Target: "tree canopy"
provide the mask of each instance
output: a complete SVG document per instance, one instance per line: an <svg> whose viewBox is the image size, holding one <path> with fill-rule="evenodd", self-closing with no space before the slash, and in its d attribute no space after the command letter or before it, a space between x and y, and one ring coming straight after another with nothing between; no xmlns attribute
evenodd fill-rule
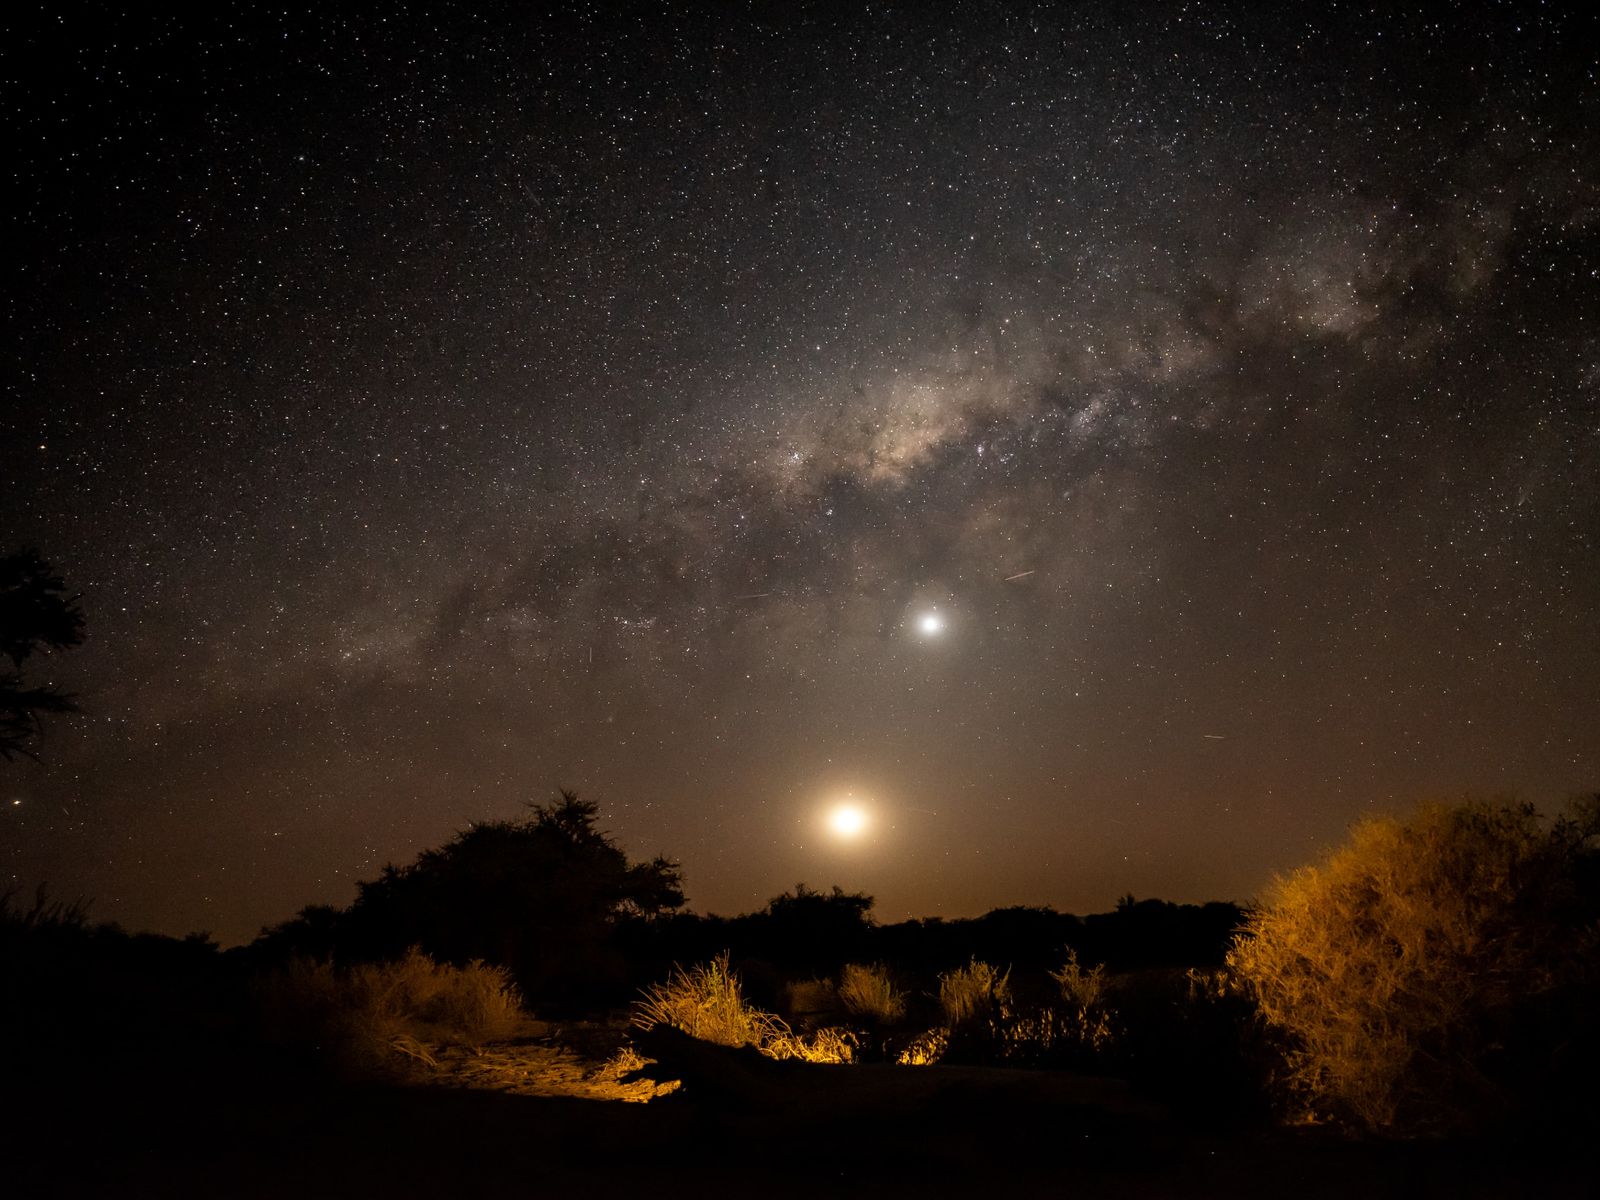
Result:
<svg viewBox="0 0 1600 1200"><path fill-rule="evenodd" d="M415 944L441 960L462 963L475 959L509 967L529 998L563 998L615 982L622 972L612 937L619 923L652 919L684 905L680 868L664 857L634 863L597 824L598 806L564 790L554 804L533 806L527 819L481 822L463 830L444 846L425 851L409 866L387 866L376 880L359 883L356 903L340 914L318 907L265 934L264 939L302 949L368 957L395 957Z"/></svg>

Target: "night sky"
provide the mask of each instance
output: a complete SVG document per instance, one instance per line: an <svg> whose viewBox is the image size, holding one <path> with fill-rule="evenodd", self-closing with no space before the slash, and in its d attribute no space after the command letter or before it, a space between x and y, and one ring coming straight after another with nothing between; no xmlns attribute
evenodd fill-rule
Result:
<svg viewBox="0 0 1600 1200"><path fill-rule="evenodd" d="M679 858L695 910L746 912L799 881L873 893L884 921L1031 903L1098 912L1121 896L1240 900L1341 839L1350 820L1428 797L1512 792L1549 810L1600 781L1600 31L1562 5L1473 5L1407 17L1352 5L969 5L930 17L922 5L730 5L700 14L597 2L564 10L353 18L321 10L125 16L60 6L2 18L6 276L0 428L0 552L35 545L82 595L88 642L29 672L77 693L83 715L50 719L39 762L0 763L0 884L94 898L93 917L235 942L313 902L348 903L356 880L566 787L602 804L602 823L632 855ZM824 814L850 795L869 819L855 840L830 833Z"/></svg>

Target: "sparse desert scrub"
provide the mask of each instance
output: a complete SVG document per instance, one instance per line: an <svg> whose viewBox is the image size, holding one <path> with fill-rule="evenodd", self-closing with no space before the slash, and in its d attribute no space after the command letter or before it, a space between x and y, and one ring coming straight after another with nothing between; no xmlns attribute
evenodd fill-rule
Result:
<svg viewBox="0 0 1600 1200"><path fill-rule="evenodd" d="M1284 1040L1288 1082L1306 1117L1331 1117L1365 1130L1405 1134L1453 1133L1487 1126L1552 1105L1551 1096L1584 1094L1597 1052L1591 1022L1600 991L1593 837L1600 829L1595 808L1547 827L1529 805L1471 803L1423 806L1408 822L1384 817L1356 825L1347 844L1323 861L1276 880L1228 957L1268 1023Z"/></svg>
<svg viewBox="0 0 1600 1200"><path fill-rule="evenodd" d="M906 997L895 985L886 967L879 965L846 964L842 970L837 989L838 1001L852 1017L878 1025L894 1025L906 1015Z"/></svg>
<svg viewBox="0 0 1600 1200"><path fill-rule="evenodd" d="M338 1072L349 1075L392 1074L418 1064L434 1066L430 1046L450 1042L475 1047L512 1033L522 1015L519 998L506 970L476 962L460 967L438 964L415 948L395 962L339 966L330 961L296 957L258 978L254 990L257 1011L267 1038L280 1045L309 1047L323 1056Z"/></svg>
<svg viewBox="0 0 1600 1200"><path fill-rule="evenodd" d="M911 1065L946 1060L971 1064L1007 1064L1095 1070L1106 1070L1117 1039L1116 1016L1107 998L1104 968L1083 969L1071 951L1061 969L1033 981L1020 995L1012 986L1010 972L978 960L940 976L939 994L945 1025L922 1036L901 1050L897 1060Z"/></svg>
<svg viewBox="0 0 1600 1200"><path fill-rule="evenodd" d="M1086 971L1080 966L1075 952L1069 950L1066 963L1050 975L1060 989L1054 1032L1058 1051L1086 1060L1101 1058L1109 1052L1117 1038L1116 1015L1108 1001L1104 966L1099 964Z"/></svg>
<svg viewBox="0 0 1600 1200"><path fill-rule="evenodd" d="M838 1063L854 1061L855 1039L848 1032L825 1027L807 1035L799 1035L777 1015L760 1010L746 1002L739 977L730 969L728 955L724 954L695 968L675 968L666 983L650 986L634 1007L634 1024L644 1030L663 1023L702 1040L733 1047L749 1045L771 1058Z"/></svg>

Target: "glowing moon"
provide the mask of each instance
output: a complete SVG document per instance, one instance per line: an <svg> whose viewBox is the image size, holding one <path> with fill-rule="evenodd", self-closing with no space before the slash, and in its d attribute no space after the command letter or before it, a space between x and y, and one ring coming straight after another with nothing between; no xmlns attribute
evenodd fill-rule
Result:
<svg viewBox="0 0 1600 1200"><path fill-rule="evenodd" d="M941 633L945 627L945 620L937 612L930 612L921 616L917 622L917 628L925 636L935 636Z"/></svg>
<svg viewBox="0 0 1600 1200"><path fill-rule="evenodd" d="M852 804L841 804L833 809L828 816L828 825L832 832L842 838L855 838L865 831L868 821L867 813L861 808Z"/></svg>

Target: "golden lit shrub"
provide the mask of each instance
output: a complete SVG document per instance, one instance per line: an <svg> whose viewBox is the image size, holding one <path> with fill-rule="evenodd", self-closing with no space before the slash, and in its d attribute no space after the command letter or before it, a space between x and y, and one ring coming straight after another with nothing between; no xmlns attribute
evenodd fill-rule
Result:
<svg viewBox="0 0 1600 1200"><path fill-rule="evenodd" d="M847 964L843 968L837 988L837 998L847 1013L859 1019L881 1025L892 1025L904 1017L906 1009L905 996L894 984L886 968L880 965Z"/></svg>
<svg viewBox="0 0 1600 1200"><path fill-rule="evenodd" d="M1590 829L1566 820L1546 828L1529 805L1476 804L1423 806L1408 822L1379 817L1356 825L1347 844L1324 861L1275 880L1227 959L1270 1024L1284 1036L1290 1082L1307 1117L1332 1116L1371 1130L1413 1133L1458 1131L1504 1115L1529 1094L1561 1036L1559 1014L1575 992L1592 989L1596 931L1576 884Z"/></svg>

